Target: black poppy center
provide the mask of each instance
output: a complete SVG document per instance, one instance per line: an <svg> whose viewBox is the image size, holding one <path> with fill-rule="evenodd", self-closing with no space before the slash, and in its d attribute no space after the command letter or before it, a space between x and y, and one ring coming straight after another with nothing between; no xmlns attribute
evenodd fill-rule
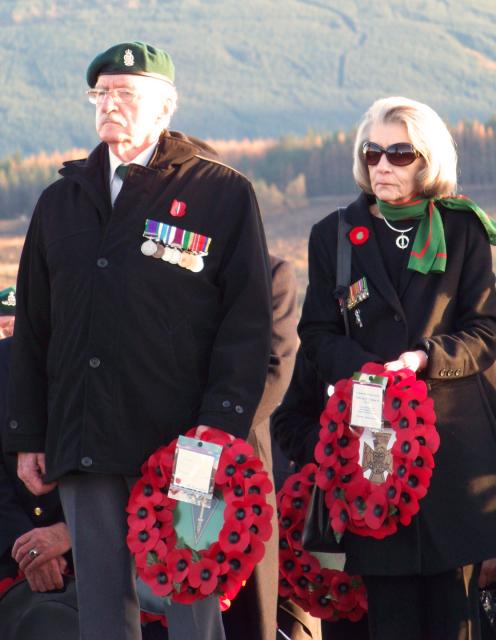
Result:
<svg viewBox="0 0 496 640"><path fill-rule="evenodd" d="M143 491L144 495L148 497L151 496L153 492L153 487L149 484L147 484L143 487Z"/></svg>

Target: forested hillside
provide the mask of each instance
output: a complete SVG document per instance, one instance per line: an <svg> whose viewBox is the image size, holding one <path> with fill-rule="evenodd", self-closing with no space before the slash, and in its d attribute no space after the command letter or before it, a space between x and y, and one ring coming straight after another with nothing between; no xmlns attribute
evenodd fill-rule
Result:
<svg viewBox="0 0 496 640"><path fill-rule="evenodd" d="M369 104L380 95L403 94L428 102L453 124L463 119L487 122L496 109L496 2L492 0L380 0L242 0L2 0L0 7L0 116L1 120L0 157L82 147L91 148L95 142L92 107L85 102L85 70L93 55L115 42L131 39L147 40L169 49L176 63L180 102L173 128L209 138L278 137L284 134L349 130Z"/></svg>

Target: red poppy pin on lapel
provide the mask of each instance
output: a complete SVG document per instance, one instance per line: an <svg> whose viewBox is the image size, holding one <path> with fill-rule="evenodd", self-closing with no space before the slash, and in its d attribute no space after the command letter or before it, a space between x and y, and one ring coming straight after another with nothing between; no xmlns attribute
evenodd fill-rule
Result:
<svg viewBox="0 0 496 640"><path fill-rule="evenodd" d="M353 227L349 233L349 238L352 244L357 245L362 245L368 240L369 236L369 231L367 227L361 226L356 226L358 227Z"/></svg>
<svg viewBox="0 0 496 640"><path fill-rule="evenodd" d="M186 213L186 204L185 202L174 199L171 206L170 210L170 214L175 217L183 217Z"/></svg>

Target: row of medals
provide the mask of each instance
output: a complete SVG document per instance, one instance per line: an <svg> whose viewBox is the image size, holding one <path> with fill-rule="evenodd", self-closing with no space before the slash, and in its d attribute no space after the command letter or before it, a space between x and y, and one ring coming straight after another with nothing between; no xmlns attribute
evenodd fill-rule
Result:
<svg viewBox="0 0 496 640"><path fill-rule="evenodd" d="M196 273L201 271L204 267L204 261L202 255L197 253L193 253L171 246L165 246L150 239L141 244L141 252L146 256L150 256L181 267Z"/></svg>

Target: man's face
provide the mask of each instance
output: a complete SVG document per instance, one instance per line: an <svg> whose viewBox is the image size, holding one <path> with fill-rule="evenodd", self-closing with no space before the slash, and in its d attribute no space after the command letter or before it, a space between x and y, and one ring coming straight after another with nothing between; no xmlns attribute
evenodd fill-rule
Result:
<svg viewBox="0 0 496 640"><path fill-rule="evenodd" d="M144 76L122 74L120 75L100 75L94 89L110 91L125 90L120 95L125 101L119 99L115 93L108 95L100 102L96 103L96 130L101 140L111 145L124 145L135 148L144 148L155 141L163 127L162 118L167 109L164 102L162 81Z"/></svg>

